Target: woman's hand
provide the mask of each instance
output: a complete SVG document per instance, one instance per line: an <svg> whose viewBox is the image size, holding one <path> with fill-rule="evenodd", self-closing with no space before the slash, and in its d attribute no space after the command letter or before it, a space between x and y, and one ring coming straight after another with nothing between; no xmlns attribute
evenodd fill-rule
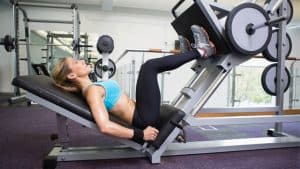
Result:
<svg viewBox="0 0 300 169"><path fill-rule="evenodd" d="M157 129L150 126L149 126L143 130L144 136L143 140L144 139L146 141L154 141L156 138L159 132Z"/></svg>

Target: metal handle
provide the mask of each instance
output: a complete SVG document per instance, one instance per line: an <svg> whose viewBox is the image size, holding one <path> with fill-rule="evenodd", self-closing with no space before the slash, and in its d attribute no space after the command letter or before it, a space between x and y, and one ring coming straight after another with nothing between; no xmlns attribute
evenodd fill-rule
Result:
<svg viewBox="0 0 300 169"><path fill-rule="evenodd" d="M172 13L175 18L177 18L178 17L175 11L176 9L177 11L177 8L186 0L180 0L172 9Z"/></svg>

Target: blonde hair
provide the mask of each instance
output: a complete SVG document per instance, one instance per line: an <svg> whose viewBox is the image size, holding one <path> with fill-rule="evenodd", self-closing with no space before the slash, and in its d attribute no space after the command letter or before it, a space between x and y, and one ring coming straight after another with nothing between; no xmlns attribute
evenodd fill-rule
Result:
<svg viewBox="0 0 300 169"><path fill-rule="evenodd" d="M79 90L75 83L68 79L67 75L72 72L71 71L71 70L66 63L67 57L61 59L56 63L51 72L51 75L54 81L54 84L59 87L67 91L72 92L79 92Z"/></svg>

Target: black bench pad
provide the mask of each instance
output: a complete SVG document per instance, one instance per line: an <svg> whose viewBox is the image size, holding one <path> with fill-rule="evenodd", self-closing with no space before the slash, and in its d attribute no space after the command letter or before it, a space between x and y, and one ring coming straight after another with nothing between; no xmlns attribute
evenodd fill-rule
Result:
<svg viewBox="0 0 300 169"><path fill-rule="evenodd" d="M21 76L13 79L12 84L38 96L48 101L64 108L90 121L94 121L88 106L83 97L80 93L75 93L67 92L60 88L59 88L53 84L53 82L51 78L43 75L34 75L30 76Z"/></svg>
<svg viewBox="0 0 300 169"><path fill-rule="evenodd" d="M77 115L90 121L95 122L92 115L88 105L83 97L80 93L75 93L67 92L60 88L54 85L52 80L50 77L42 75L33 75L31 76L21 76L13 79L12 84L38 96L46 100L72 112ZM185 114L181 111L169 105L161 105L161 112L159 126L158 128L160 132L156 140L152 143L157 149L162 144L169 134L175 127L172 123L177 123L181 121ZM110 120L120 123L125 126L130 128L131 126L127 125L126 123L122 122L117 118L111 115L110 116Z"/></svg>

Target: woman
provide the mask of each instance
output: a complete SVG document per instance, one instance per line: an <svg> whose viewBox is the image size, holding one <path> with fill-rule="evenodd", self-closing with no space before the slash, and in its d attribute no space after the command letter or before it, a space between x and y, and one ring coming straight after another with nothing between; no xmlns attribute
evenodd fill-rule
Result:
<svg viewBox="0 0 300 169"><path fill-rule="evenodd" d="M192 50L176 55L172 55L150 60L142 65L137 82L136 91L136 103L126 95L122 93L118 85L115 81L111 80L93 83L89 78L89 74L92 70L90 66L85 64L84 60L77 60L69 57L61 60L52 70L52 76L56 85L68 91L80 91L86 99L95 120L99 128L102 133L122 138L131 139L137 142L150 141L155 140L159 132L156 128L160 112L160 97L161 99L157 78L157 74L166 71L172 70L177 68L185 63L195 59L206 58L214 54L215 50L214 45L210 42L207 34L204 29L194 24L191 28L193 33L195 42ZM128 124L133 126L132 130L109 120L109 116L108 111ZM181 43L188 43L187 40L181 40Z"/></svg>

